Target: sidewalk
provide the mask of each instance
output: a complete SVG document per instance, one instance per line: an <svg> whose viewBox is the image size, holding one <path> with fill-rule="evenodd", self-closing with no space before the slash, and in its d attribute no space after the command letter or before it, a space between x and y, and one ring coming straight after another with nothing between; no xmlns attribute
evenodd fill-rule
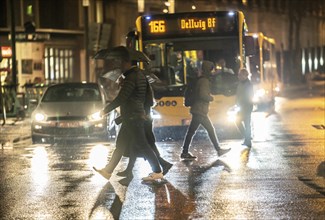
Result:
<svg viewBox="0 0 325 220"><path fill-rule="evenodd" d="M1 120L0 131L0 148L11 147L13 146L13 144L23 140L29 139L31 136L30 122L30 118L26 118L22 120L16 120L16 118L6 118L6 123L2 126L3 120Z"/></svg>
<svg viewBox="0 0 325 220"><path fill-rule="evenodd" d="M321 80L317 81L316 80L312 80L305 83L293 84L288 84L284 85L283 90L280 94L281 97L292 98L314 97L321 96L325 96L325 80Z"/></svg>

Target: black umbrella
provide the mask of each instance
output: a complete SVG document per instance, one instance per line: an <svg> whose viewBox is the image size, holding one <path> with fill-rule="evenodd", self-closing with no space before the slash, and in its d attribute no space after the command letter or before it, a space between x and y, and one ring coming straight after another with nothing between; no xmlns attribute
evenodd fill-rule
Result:
<svg viewBox="0 0 325 220"><path fill-rule="evenodd" d="M96 59L121 59L139 62L150 62L150 59L142 52L129 48L123 46L119 46L111 49L103 49L99 51L95 54L93 58Z"/></svg>

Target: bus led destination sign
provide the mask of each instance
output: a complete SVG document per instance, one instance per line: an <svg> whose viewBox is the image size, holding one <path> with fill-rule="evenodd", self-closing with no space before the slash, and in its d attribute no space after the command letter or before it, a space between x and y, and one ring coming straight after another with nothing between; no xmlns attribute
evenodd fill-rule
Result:
<svg viewBox="0 0 325 220"><path fill-rule="evenodd" d="M196 29L200 29L204 31L208 28L215 28L216 26L216 18L197 19L192 19L193 18L189 19L181 19L180 22L180 28L184 30Z"/></svg>
<svg viewBox="0 0 325 220"><path fill-rule="evenodd" d="M179 30L200 30L204 31L208 28L215 28L216 26L216 18L212 17L210 18L193 18L179 19L178 24L178 26L177 26ZM174 25L169 22L170 25L168 27L168 22L164 20L151 20L148 25L149 25L150 29L149 33L163 33L171 31L171 30Z"/></svg>
<svg viewBox="0 0 325 220"><path fill-rule="evenodd" d="M143 16L141 21L142 31L142 36L144 40L156 40L161 39L180 38L197 37L204 36L229 35L235 34L235 30L237 30L237 22L236 15L230 15L225 12L203 12L199 13L189 13L171 14L161 15Z"/></svg>

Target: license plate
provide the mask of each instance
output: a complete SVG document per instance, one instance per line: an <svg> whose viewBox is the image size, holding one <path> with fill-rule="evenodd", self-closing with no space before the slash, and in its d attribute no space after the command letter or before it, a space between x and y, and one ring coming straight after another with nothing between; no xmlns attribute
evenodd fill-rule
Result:
<svg viewBox="0 0 325 220"><path fill-rule="evenodd" d="M79 127L80 126L79 122L59 122L58 125L58 127L69 128L75 127Z"/></svg>

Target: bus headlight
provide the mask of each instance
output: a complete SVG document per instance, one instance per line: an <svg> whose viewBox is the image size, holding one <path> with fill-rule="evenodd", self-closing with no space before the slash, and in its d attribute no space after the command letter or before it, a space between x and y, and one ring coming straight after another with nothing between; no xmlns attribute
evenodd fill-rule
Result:
<svg viewBox="0 0 325 220"><path fill-rule="evenodd" d="M253 102L257 103L255 102L257 102L265 96L266 92L264 89L259 89L254 93Z"/></svg>
<svg viewBox="0 0 325 220"><path fill-rule="evenodd" d="M229 122L235 122L237 120L237 116L240 110L240 107L236 105L235 105L230 108L229 109L227 112L227 118Z"/></svg>
<svg viewBox="0 0 325 220"><path fill-rule="evenodd" d="M151 113L151 118L154 119L161 119L161 116L156 110L152 109L150 115Z"/></svg>

